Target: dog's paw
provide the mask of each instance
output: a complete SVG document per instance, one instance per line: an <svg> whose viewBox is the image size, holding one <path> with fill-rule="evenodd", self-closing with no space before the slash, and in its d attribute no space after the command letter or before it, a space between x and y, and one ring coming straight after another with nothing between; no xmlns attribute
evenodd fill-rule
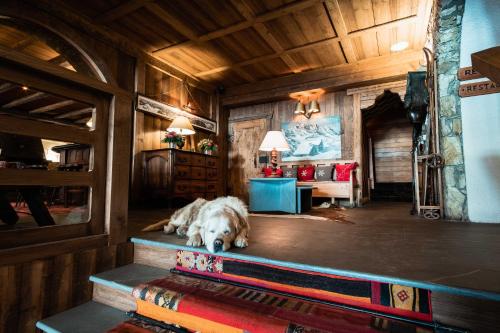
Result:
<svg viewBox="0 0 500 333"><path fill-rule="evenodd" d="M168 234L173 233L175 230L175 226L171 225L173 224L169 224L164 226L164 232Z"/></svg>
<svg viewBox="0 0 500 333"><path fill-rule="evenodd" d="M184 225L180 226L179 226L176 231L177 235L181 237L185 237L188 229L188 227Z"/></svg>
<svg viewBox="0 0 500 333"><path fill-rule="evenodd" d="M202 245L202 240L200 235L198 234L191 236L188 240L186 244L188 246L192 246L197 247Z"/></svg>
<svg viewBox="0 0 500 333"><path fill-rule="evenodd" d="M246 237L238 237L240 236L236 237L235 242L234 240L234 245L239 248L243 248L248 246L248 241Z"/></svg>

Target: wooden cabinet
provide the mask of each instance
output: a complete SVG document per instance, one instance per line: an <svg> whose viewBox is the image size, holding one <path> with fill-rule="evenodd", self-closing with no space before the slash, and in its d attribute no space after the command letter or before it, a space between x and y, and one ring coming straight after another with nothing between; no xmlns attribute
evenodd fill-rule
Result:
<svg viewBox="0 0 500 333"><path fill-rule="evenodd" d="M217 168L218 162L217 157L174 149L157 149L143 151L144 189L144 194L149 200L160 204L171 205L174 199L180 199L190 201L195 199L201 197L211 200L217 197L217 190L218 172Z"/></svg>

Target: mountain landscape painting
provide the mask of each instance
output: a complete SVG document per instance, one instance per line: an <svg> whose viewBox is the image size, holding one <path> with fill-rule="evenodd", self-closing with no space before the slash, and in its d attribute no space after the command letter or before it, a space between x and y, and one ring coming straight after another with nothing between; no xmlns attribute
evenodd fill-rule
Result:
<svg viewBox="0 0 500 333"><path fill-rule="evenodd" d="M341 120L339 116L330 116L302 122L294 122L282 123L281 128L290 147L291 151L282 152L281 156L282 162L303 161L312 160L337 159L341 159Z"/></svg>

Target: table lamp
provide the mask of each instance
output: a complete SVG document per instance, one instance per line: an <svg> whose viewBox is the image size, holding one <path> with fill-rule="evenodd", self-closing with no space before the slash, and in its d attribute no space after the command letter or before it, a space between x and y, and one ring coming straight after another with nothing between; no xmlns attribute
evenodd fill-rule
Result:
<svg viewBox="0 0 500 333"><path fill-rule="evenodd" d="M172 122L168 128L167 127L167 131L172 131L182 136L182 144L178 145L180 149L182 149L184 145L185 141L185 136L195 134L195 131L191 123L187 117L183 116L177 116ZM192 137L191 138L191 145L194 146L194 141Z"/></svg>
<svg viewBox="0 0 500 333"><path fill-rule="evenodd" d="M188 118L184 116L177 116L172 122L168 128L167 127L167 131L172 131L177 133L181 135L190 135L195 134L194 128L193 127Z"/></svg>
<svg viewBox="0 0 500 333"><path fill-rule="evenodd" d="M271 151L271 156L272 172L271 177L277 177L276 171L277 169L277 151L286 151L291 150L282 132L280 131L268 131L264 139L259 148L260 151Z"/></svg>

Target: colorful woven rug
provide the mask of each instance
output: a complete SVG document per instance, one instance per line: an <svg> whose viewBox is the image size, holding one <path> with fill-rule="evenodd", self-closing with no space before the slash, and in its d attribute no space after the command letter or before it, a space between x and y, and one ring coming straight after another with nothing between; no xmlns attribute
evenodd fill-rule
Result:
<svg viewBox="0 0 500 333"><path fill-rule="evenodd" d="M245 332L260 333L313 333L334 332L339 333L406 332L433 332L427 329L402 322L385 319L361 312L345 310L300 299L212 281L175 274L171 274L165 278L137 286L133 291L133 295L136 299L138 314L156 320L179 325L190 330L206 333L241 333Z"/></svg>
<svg viewBox="0 0 500 333"><path fill-rule="evenodd" d="M219 256L187 251L178 250L176 269L182 271L190 273L272 290L305 297L358 307L392 315L432 322L431 299L431 294L428 290L398 285L318 273L246 261L230 259Z"/></svg>

